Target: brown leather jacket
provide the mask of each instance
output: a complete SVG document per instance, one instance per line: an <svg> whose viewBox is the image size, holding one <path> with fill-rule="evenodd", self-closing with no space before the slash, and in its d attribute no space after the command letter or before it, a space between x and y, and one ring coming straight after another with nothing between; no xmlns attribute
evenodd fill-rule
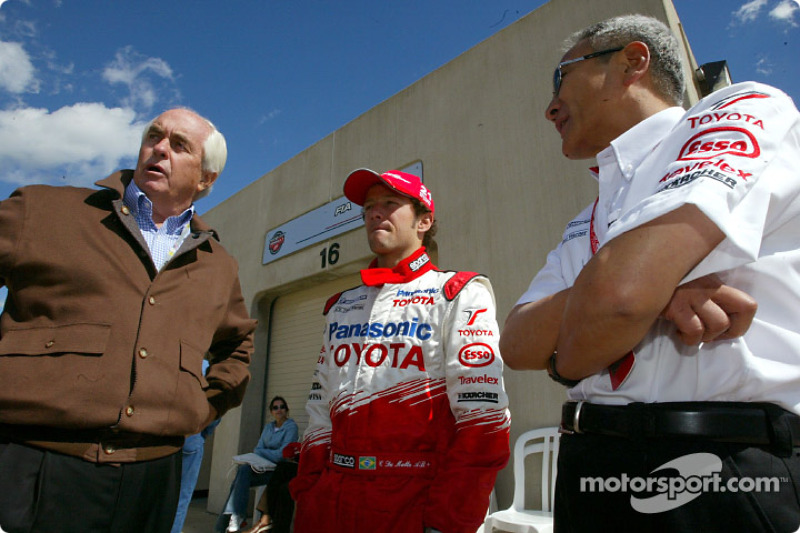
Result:
<svg viewBox="0 0 800 533"><path fill-rule="evenodd" d="M248 372L255 321L250 320L241 292L236 261L219 244L216 233L196 216L191 220L191 233L176 254L160 272L155 269L136 222L120 199L133 171L120 171L97 183L103 190L68 187L32 186L21 188L0 204L0 279L8 287L9 295L0 322L0 439L19 441L100 462L128 462L163 456L178 450L185 435L196 433L211 421L241 403L249 376ZM209 352L212 365L204 378L201 368L205 352Z"/></svg>

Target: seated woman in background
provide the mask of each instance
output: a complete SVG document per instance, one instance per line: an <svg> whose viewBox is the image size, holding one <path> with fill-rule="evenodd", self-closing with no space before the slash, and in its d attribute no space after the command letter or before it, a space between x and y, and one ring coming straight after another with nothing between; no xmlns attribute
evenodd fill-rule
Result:
<svg viewBox="0 0 800 533"><path fill-rule="evenodd" d="M274 470L257 472L248 464L240 464L225 505L217 521L215 531L220 532L225 531L229 533L238 532L245 517L250 487L254 485L266 485ZM298 428L296 423L288 417L289 412L288 405L283 397L277 396L270 401L270 412L275 420L265 427L253 453L276 464L283 458L283 450L286 445L298 440Z"/></svg>

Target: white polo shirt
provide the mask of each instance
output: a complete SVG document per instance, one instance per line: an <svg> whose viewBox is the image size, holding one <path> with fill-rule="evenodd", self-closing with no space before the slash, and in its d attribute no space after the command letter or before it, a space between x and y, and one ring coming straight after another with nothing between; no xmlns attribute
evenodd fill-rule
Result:
<svg viewBox="0 0 800 533"><path fill-rule="evenodd" d="M753 324L742 338L687 347L680 342L671 323L660 318L635 350L635 365L621 386L614 391L607 371L586 378L568 392L570 398L609 404L676 401L771 401L800 414L800 114L789 97L777 89L748 81L717 91L686 112L679 108L666 109L627 131L597 156L599 196L593 224L600 246L615 237L686 204L694 204L722 230L726 237L683 281L687 281L716 272L725 283L753 295L759 305ZM548 255L547 262L518 303L530 302L572 286L580 270L592 256L589 234L594 206L589 206L568 225L562 243Z"/></svg>

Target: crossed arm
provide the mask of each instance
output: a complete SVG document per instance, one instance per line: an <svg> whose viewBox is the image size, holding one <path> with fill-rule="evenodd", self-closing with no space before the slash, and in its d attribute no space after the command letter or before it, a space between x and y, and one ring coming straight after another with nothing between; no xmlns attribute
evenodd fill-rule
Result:
<svg viewBox="0 0 800 533"><path fill-rule="evenodd" d="M682 341L687 344L734 338L745 333L756 313L756 302L746 293L725 285L713 274L679 286L680 280L724 239L724 234L694 206L686 205L651 222L621 235L604 245L582 270L573 287L537 301L516 306L508 316L501 337L500 346L505 364L514 369L545 369L551 353L558 351L558 373L569 379L579 379L601 371L636 346L660 315L673 322Z"/></svg>

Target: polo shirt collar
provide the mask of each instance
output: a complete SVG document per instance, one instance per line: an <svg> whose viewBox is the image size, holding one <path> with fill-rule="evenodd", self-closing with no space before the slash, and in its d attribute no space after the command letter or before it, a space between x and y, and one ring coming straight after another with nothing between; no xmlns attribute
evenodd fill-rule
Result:
<svg viewBox="0 0 800 533"><path fill-rule="evenodd" d="M612 141L610 146L601 151L597 156L597 162L601 168L609 164L615 162L624 178L630 180L638 167L648 154L655 149L664 137L664 132L672 129L678 124L686 112L682 107L675 106L663 110L640 122Z"/></svg>

